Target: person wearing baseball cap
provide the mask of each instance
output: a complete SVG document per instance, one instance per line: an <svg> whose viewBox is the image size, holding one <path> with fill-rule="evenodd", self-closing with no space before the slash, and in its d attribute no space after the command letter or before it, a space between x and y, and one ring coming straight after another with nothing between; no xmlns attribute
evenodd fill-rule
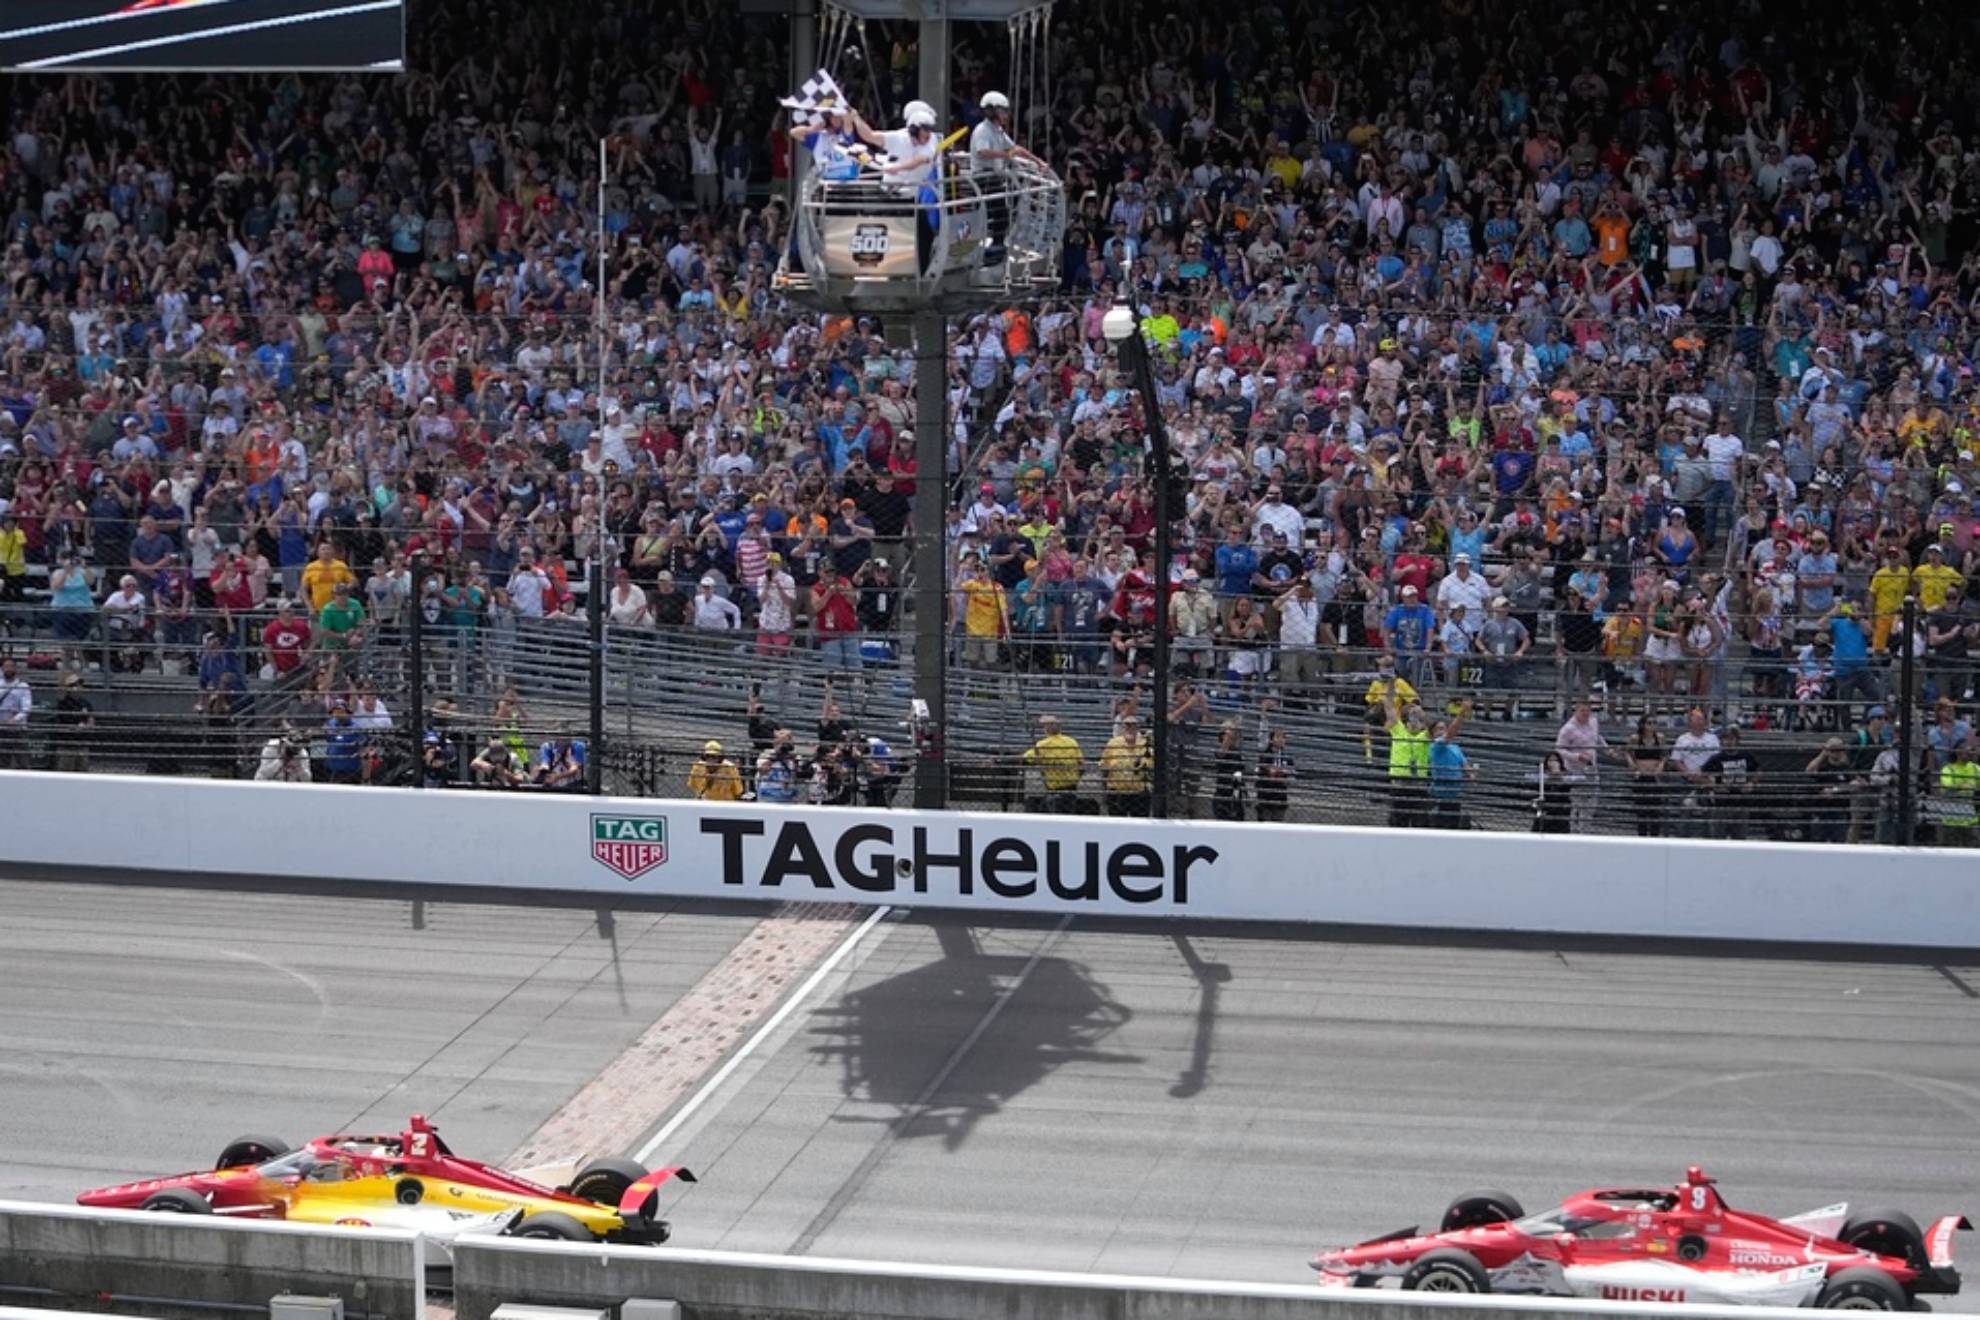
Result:
<svg viewBox="0 0 1980 1320"><path fill-rule="evenodd" d="M1414 685L1420 686L1424 676L1423 667L1437 628L1435 612L1420 601L1418 589L1410 583L1401 588L1399 602L1388 610L1383 623L1383 632L1389 650L1394 654L1397 673Z"/></svg>
<svg viewBox="0 0 1980 1320"><path fill-rule="evenodd" d="M744 787L740 773L735 763L725 757L722 742L711 739L704 743L701 755L690 768L687 784L690 795L696 799L718 802L731 802L743 798Z"/></svg>

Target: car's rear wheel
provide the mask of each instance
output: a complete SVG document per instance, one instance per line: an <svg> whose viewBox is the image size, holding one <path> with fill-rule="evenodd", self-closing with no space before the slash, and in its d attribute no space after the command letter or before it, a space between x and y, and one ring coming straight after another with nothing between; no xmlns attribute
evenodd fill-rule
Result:
<svg viewBox="0 0 1980 1320"><path fill-rule="evenodd" d="M544 1212L529 1216L511 1230L510 1236L534 1239L578 1241L592 1241L594 1236L590 1230L570 1216L555 1212Z"/></svg>
<svg viewBox="0 0 1980 1320"><path fill-rule="evenodd" d="M1509 1194L1494 1190L1484 1190L1467 1193L1453 1200L1447 1208L1441 1221L1440 1232L1449 1232L1495 1224L1523 1218L1525 1213L1519 1202Z"/></svg>
<svg viewBox="0 0 1980 1320"><path fill-rule="evenodd" d="M1429 1293L1476 1294L1488 1292L1490 1288L1489 1278L1479 1261L1469 1253L1455 1248L1442 1248L1425 1253L1406 1271L1401 1285L1404 1290Z"/></svg>
<svg viewBox="0 0 1980 1320"><path fill-rule="evenodd" d="M290 1152L292 1147L282 1139L264 1136L248 1135L235 1138L222 1151L214 1167L221 1170L264 1163Z"/></svg>
<svg viewBox="0 0 1980 1320"><path fill-rule="evenodd" d="M1923 1235L1916 1221L1902 1212L1878 1209L1850 1216L1836 1237L1845 1244L1902 1260L1917 1269L1927 1268L1930 1262Z"/></svg>
<svg viewBox="0 0 1980 1320"><path fill-rule="evenodd" d="M152 1212L203 1215L212 1213L212 1207L206 1199L191 1191L178 1188L168 1188L152 1194L140 1205L142 1210Z"/></svg>
<svg viewBox="0 0 1980 1320"><path fill-rule="evenodd" d="M1831 1277L1818 1297L1817 1306L1823 1309L1870 1311L1900 1311L1909 1309L1909 1301L1903 1289L1889 1274L1872 1267L1857 1267L1841 1271Z"/></svg>
<svg viewBox="0 0 1980 1320"><path fill-rule="evenodd" d="M629 1159L606 1158L590 1162L572 1180L568 1187L569 1193L581 1199L617 1208L626 1191L649 1173L640 1162Z"/></svg>

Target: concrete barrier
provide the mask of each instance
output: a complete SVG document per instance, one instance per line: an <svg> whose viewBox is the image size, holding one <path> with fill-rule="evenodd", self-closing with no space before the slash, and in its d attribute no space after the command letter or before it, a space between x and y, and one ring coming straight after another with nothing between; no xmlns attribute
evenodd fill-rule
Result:
<svg viewBox="0 0 1980 1320"><path fill-rule="evenodd" d="M615 1307L632 1297L679 1301L688 1320L1180 1320L1557 1320L1684 1316L1688 1320L1808 1320L1801 1310L1491 1296L1451 1298L1377 1290L1322 1290L1317 1287L936 1266L494 1239L455 1245L456 1320L488 1320L503 1302L590 1308Z"/></svg>
<svg viewBox="0 0 1980 1320"><path fill-rule="evenodd" d="M270 1297L287 1292L341 1297L347 1320L419 1320L423 1313L426 1247L417 1234L400 1230L292 1225L275 1221L177 1215L0 1201L0 1287L48 1294L50 1305L64 1309L110 1297L265 1310ZM3 1295L16 1299L33 1294L9 1291Z"/></svg>
<svg viewBox="0 0 1980 1320"><path fill-rule="evenodd" d="M1372 828L816 808L625 799L0 772L0 798L9 805L0 863L158 872L327 879L673 898L837 901L1006 914L1171 917L1440 929L1980 949L1980 871L1969 853L1941 850L1435 831L1404 834Z"/></svg>

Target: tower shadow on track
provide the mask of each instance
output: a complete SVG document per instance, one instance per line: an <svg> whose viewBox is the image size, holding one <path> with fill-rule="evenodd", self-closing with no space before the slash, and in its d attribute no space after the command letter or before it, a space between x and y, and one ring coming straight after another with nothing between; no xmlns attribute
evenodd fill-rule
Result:
<svg viewBox="0 0 1980 1320"><path fill-rule="evenodd" d="M983 952L969 928L937 917L941 957L843 996L835 1007L821 1012L814 1055L841 1061L843 1093L850 1099L895 1108L890 1137L941 1137L951 1150L966 1141L977 1123L1058 1068L1070 1063L1138 1065L1142 1056L1106 1051L1102 1043L1133 1016L1083 964L1066 958Z"/></svg>

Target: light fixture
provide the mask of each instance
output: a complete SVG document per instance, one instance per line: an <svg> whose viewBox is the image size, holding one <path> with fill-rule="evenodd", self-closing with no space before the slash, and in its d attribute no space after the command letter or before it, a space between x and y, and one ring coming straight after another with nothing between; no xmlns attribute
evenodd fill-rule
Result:
<svg viewBox="0 0 1980 1320"><path fill-rule="evenodd" d="M1111 343L1119 344L1125 341L1135 332L1136 318L1132 309L1124 303L1117 303L1104 314L1102 325L1103 336Z"/></svg>

